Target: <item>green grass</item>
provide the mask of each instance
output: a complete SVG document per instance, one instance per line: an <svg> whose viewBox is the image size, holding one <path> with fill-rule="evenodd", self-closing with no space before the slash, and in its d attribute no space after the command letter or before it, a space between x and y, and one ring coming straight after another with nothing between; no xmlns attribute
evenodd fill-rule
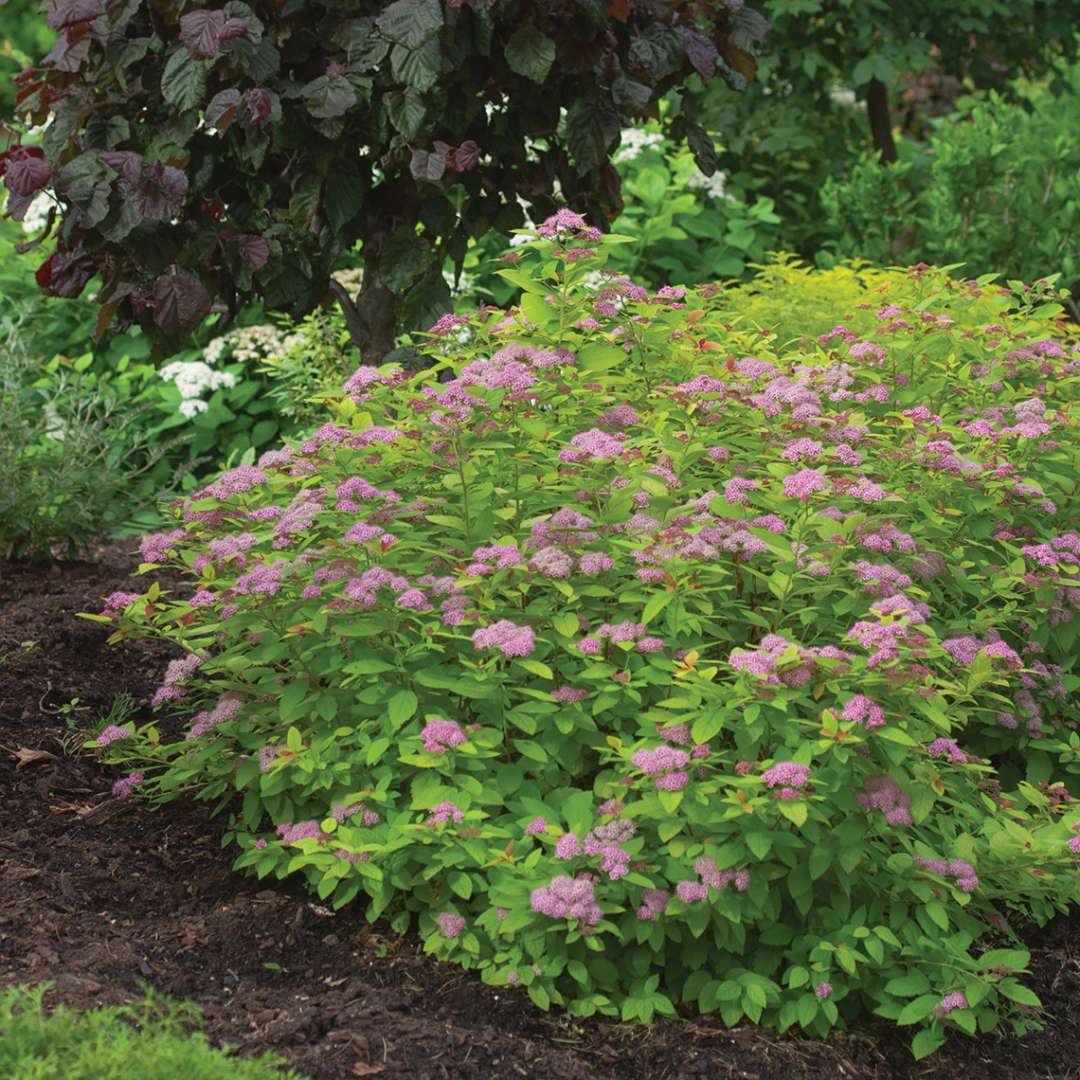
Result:
<svg viewBox="0 0 1080 1080"><path fill-rule="evenodd" d="M299 1073L282 1069L282 1060L269 1052L256 1058L239 1058L211 1046L202 1032L188 1030L202 1018L197 1007L150 994L134 1005L94 1009L81 1014L61 1006L47 1015L41 1003L50 983L31 988L15 987L0 991L0 1076L7 1080L130 1080L141 1077L173 1077L184 1080L303 1080Z"/></svg>

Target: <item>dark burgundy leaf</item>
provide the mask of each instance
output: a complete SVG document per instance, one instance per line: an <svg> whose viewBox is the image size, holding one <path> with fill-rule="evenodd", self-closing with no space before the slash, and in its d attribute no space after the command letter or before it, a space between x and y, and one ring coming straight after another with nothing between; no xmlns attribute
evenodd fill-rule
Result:
<svg viewBox="0 0 1080 1080"><path fill-rule="evenodd" d="M200 9L181 16L179 40L186 47L193 57L204 59L214 58L221 53L220 43L226 22L224 11Z"/></svg>
<svg viewBox="0 0 1080 1080"><path fill-rule="evenodd" d="M45 57L44 62L59 71L71 73L78 72L89 55L91 38L83 32L81 27L71 27L61 32L49 53Z"/></svg>
<svg viewBox="0 0 1080 1080"><path fill-rule="evenodd" d="M446 161L446 166L456 172L463 172L475 166L481 154L480 146L474 140L468 140L459 147L454 147L441 140L434 140L433 144L436 155L444 157Z"/></svg>
<svg viewBox="0 0 1080 1080"><path fill-rule="evenodd" d="M5 185L12 194L27 197L32 196L46 186L51 176L51 165L45 160L41 148L19 146L0 156L0 176L4 177Z"/></svg>
<svg viewBox="0 0 1080 1080"><path fill-rule="evenodd" d="M245 110L253 126L258 127L271 117L273 99L269 92L261 88L255 88L247 92L245 99Z"/></svg>
<svg viewBox="0 0 1080 1080"><path fill-rule="evenodd" d="M33 196L23 196L9 193L6 200L6 210L8 215L15 221L23 221L33 200Z"/></svg>
<svg viewBox="0 0 1080 1080"><path fill-rule="evenodd" d="M701 172L707 176L711 176L715 173L718 166L717 152L713 140L700 125L692 123L687 125L687 141L692 152L696 163Z"/></svg>
<svg viewBox="0 0 1080 1080"><path fill-rule="evenodd" d="M455 155L456 167L458 171L467 171L475 166L478 162L482 152L480 147L474 140L466 140L457 149Z"/></svg>
<svg viewBox="0 0 1080 1080"><path fill-rule="evenodd" d="M251 28L245 19L234 17L226 20L219 36L219 40L224 43L232 40L251 37Z"/></svg>
<svg viewBox="0 0 1080 1080"><path fill-rule="evenodd" d="M94 260L77 248L72 252L56 251L38 268L35 276L38 284L46 295L64 298L74 298L80 295L87 282L95 275L96 267Z"/></svg>
<svg viewBox="0 0 1080 1080"><path fill-rule="evenodd" d="M58 30L80 23L88 22L101 16L104 12L104 0L51 0L46 16L46 20L51 27Z"/></svg>
<svg viewBox="0 0 1080 1080"><path fill-rule="evenodd" d="M154 322L164 333L173 336L188 332L196 327L209 312L211 304L210 294L200 280L190 273L182 271L158 278L153 287Z"/></svg>
<svg viewBox="0 0 1080 1080"><path fill-rule="evenodd" d="M422 181L438 182L444 174L447 164L447 159L445 155L438 152L430 152L418 149L413 152L410 162L410 172L414 179Z"/></svg>
<svg viewBox="0 0 1080 1080"><path fill-rule="evenodd" d="M694 29L684 28L682 32L683 43L686 55L693 67L703 79L710 79L715 74L717 62L719 55L717 48L704 34Z"/></svg>
<svg viewBox="0 0 1080 1080"><path fill-rule="evenodd" d="M242 97L239 89L231 88L218 93L211 99L206 108L205 115L205 123L208 128L214 129L224 135L235 119Z"/></svg>
<svg viewBox="0 0 1080 1080"><path fill-rule="evenodd" d="M142 155L132 151L102 151L99 156L102 161L121 176L130 186L138 183L144 160Z"/></svg>
<svg viewBox="0 0 1080 1080"><path fill-rule="evenodd" d="M269 242L261 236L245 234L233 238L239 252L244 261L255 271L262 269L268 260L270 252Z"/></svg>
<svg viewBox="0 0 1080 1080"><path fill-rule="evenodd" d="M188 180L183 171L174 167L156 163L142 168L138 180L131 191L137 211L145 220L169 220L179 214L188 186Z"/></svg>

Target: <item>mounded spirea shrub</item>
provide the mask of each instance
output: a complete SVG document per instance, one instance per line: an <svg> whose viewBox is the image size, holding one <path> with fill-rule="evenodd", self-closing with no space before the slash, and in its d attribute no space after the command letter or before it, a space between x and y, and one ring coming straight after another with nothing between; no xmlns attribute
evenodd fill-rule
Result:
<svg viewBox="0 0 1080 1080"><path fill-rule="evenodd" d="M238 866L263 878L301 874L320 899L422 934L429 950L498 984L522 985L538 1006L643 1019L687 1009L819 1033L873 1013L919 1029L914 1052L930 1053L948 1031L1037 1024L1038 999L1020 980L1028 959L1014 932L1028 918L1040 923L1080 898L1080 745L1073 702L1080 552L1076 521L1078 347L1062 333L1053 297L949 280L937 271L815 273L812 287L841 296L819 337L776 337L765 324L768 290L666 289L654 294L602 273L607 241L564 212L521 249L504 273L524 290L520 309L442 318L428 337L435 368L420 375L362 366L348 381L331 419L308 438L224 474L184 504L176 529L143 540L144 561L188 569L190 588L109 598L116 639L156 633L188 650L166 673L155 704L188 718L179 737L162 738L158 726L109 728L94 743L135 771L117 786L157 803L190 793L229 813ZM807 282L799 267L778 265L768 281L775 310L788 311Z"/></svg>

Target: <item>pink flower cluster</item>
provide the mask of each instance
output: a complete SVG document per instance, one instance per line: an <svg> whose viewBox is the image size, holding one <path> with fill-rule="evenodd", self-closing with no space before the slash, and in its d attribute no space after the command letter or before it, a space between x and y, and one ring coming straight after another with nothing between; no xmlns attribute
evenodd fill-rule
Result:
<svg viewBox="0 0 1080 1080"><path fill-rule="evenodd" d="M461 745L467 741L467 737L464 731L457 722L445 719L430 719L425 725L421 732L424 750L429 753L444 754L448 748Z"/></svg>
<svg viewBox="0 0 1080 1080"><path fill-rule="evenodd" d="M437 915L435 920L441 935L447 939L455 939L460 935L466 924L465 918L459 914L444 912Z"/></svg>
<svg viewBox="0 0 1080 1080"><path fill-rule="evenodd" d="M578 919L584 927L596 926L603 914L595 898L593 881L585 876L571 878L565 875L558 875L548 885L535 889L531 894L530 903L533 911L555 919L568 918Z"/></svg>
<svg viewBox="0 0 1080 1080"><path fill-rule="evenodd" d="M576 703L586 699L590 695L587 690L565 686L557 688L551 692L551 697L557 701L568 704Z"/></svg>
<svg viewBox="0 0 1080 1080"><path fill-rule="evenodd" d="M636 911L637 918L644 921L654 921L664 913L670 900L670 893L661 889L647 889L642 893L641 902Z"/></svg>
<svg viewBox="0 0 1080 1080"><path fill-rule="evenodd" d="M667 746L659 746L652 750L642 749L635 752L631 759L633 765L649 776L655 778L655 785L658 790L671 791L678 791L684 788L689 780L689 774L684 771L690 756L686 751Z"/></svg>
<svg viewBox="0 0 1080 1080"><path fill-rule="evenodd" d="M505 658L526 657L533 651L535 644L535 636L531 627L519 626L507 620L503 619L489 626L476 629L472 636L472 643L476 649L497 649Z"/></svg>
<svg viewBox="0 0 1080 1080"><path fill-rule="evenodd" d="M850 699L843 707L842 719L849 722L861 723L867 731L873 730L886 724L883 709L865 695L859 694Z"/></svg>
<svg viewBox="0 0 1080 1080"><path fill-rule="evenodd" d="M426 824L433 825L443 824L451 822L458 824L464 822L464 815L462 811L455 803L447 801L436 805L429 812Z"/></svg>
<svg viewBox="0 0 1080 1080"><path fill-rule="evenodd" d="M777 763L764 771L761 778L767 788L773 789L777 798L784 800L792 800L798 798L803 794L802 790L808 782L811 770L808 766L795 762L783 761Z"/></svg>
<svg viewBox="0 0 1080 1080"><path fill-rule="evenodd" d="M166 668L162 684L156 691L151 700L152 707L156 708L167 702L184 698L186 694L182 686L193 677L195 671L203 662L203 658L193 653L189 653L183 658L170 661Z"/></svg>
<svg viewBox="0 0 1080 1080"><path fill-rule="evenodd" d="M695 872L698 876L698 881L686 880L679 882L676 887L676 895L685 903L692 903L708 899L708 888L721 890L733 884L737 892L746 892L750 885L750 871L746 869L735 870L729 869L721 871L717 868L715 860L704 855L696 860L694 866Z"/></svg>
<svg viewBox="0 0 1080 1080"><path fill-rule="evenodd" d="M235 692L226 692L220 696L211 710L202 710L195 714L186 737L189 741L195 739L221 724L235 720L245 700L243 696Z"/></svg>
<svg viewBox="0 0 1080 1080"><path fill-rule="evenodd" d="M113 591L106 599L104 607L101 614L108 617L114 617L131 604L140 599L140 595L121 591Z"/></svg>
<svg viewBox="0 0 1080 1080"><path fill-rule="evenodd" d="M953 877L958 888L967 893L975 892L979 885L979 880L972 866L963 859L955 859L951 861L939 860L916 856L914 860L917 866L941 877Z"/></svg>
<svg viewBox="0 0 1080 1080"><path fill-rule="evenodd" d="M940 1018L957 1009L966 1009L970 1007L968 1000L963 992L956 991L945 995L942 999L939 1005L934 1008L934 1016Z"/></svg>
<svg viewBox="0 0 1080 1080"><path fill-rule="evenodd" d="M640 653L651 653L660 651L664 646L663 638L648 635L645 628L642 624L625 621L618 624L603 623L577 643L577 648L586 655L594 655L602 651L602 641L607 640L614 644L633 643L636 651Z"/></svg>
<svg viewBox="0 0 1080 1080"><path fill-rule="evenodd" d="M965 764L972 760L959 746L954 740L944 737L940 737L927 744L926 750L933 757L946 758L951 764Z"/></svg>
<svg viewBox="0 0 1080 1080"><path fill-rule="evenodd" d="M856 795L856 800L863 808L881 810L888 824L894 826L907 826L913 824L910 812L910 798L890 776L882 774L868 779L865 783L863 791Z"/></svg>
<svg viewBox="0 0 1080 1080"><path fill-rule="evenodd" d="M109 725L100 733L96 740L96 744L100 747L104 747L116 742L131 737L132 731L126 728L115 725Z"/></svg>
<svg viewBox="0 0 1080 1080"><path fill-rule="evenodd" d="M135 772L125 777L120 779L115 782L112 787L112 794L115 798L122 799L128 798L137 787L143 783L145 778L143 772Z"/></svg>

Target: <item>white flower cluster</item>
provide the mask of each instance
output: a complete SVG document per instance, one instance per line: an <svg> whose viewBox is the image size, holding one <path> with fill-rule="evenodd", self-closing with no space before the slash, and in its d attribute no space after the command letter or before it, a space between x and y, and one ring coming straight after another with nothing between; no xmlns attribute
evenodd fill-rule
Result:
<svg viewBox="0 0 1080 1080"><path fill-rule="evenodd" d="M162 380L174 382L182 397L178 410L187 420L208 409L208 403L202 399L202 394L208 390L212 391L222 387L233 387L236 383L235 375L225 372L214 371L207 363L200 361L175 361L162 368L159 373Z"/></svg>
<svg viewBox="0 0 1080 1080"><path fill-rule="evenodd" d="M473 276L463 272L455 285L455 273L451 270L447 270L443 272L443 277L453 296L462 296L470 293L474 285L475 280ZM517 237L511 238L511 246L513 246L513 241Z"/></svg>
<svg viewBox="0 0 1080 1080"><path fill-rule="evenodd" d="M854 90L847 87L837 86L830 91L830 99L836 104L844 107L865 109L866 105L865 101L859 101Z"/></svg>
<svg viewBox="0 0 1080 1080"><path fill-rule="evenodd" d="M42 190L36 194L28 206L21 224L23 232L27 234L39 233L47 225L49 209L57 204L48 191ZM8 210L6 197L4 203L4 211Z"/></svg>
<svg viewBox="0 0 1080 1080"><path fill-rule="evenodd" d="M363 275L363 268L357 267L338 271L332 274L332 278L344 287L351 296L355 296L359 291L362 285Z"/></svg>
<svg viewBox="0 0 1080 1080"><path fill-rule="evenodd" d="M233 330L209 342L203 351L204 359L211 364L217 363L228 350L235 360L244 362L272 358L286 354L302 338L297 334L285 334L277 327L271 324L261 324Z"/></svg>
<svg viewBox="0 0 1080 1080"><path fill-rule="evenodd" d="M640 155L645 150L665 142L663 134L639 128L630 128L622 130L620 146L614 157L616 164L632 160Z"/></svg>
<svg viewBox="0 0 1080 1080"><path fill-rule="evenodd" d="M699 169L686 180L686 186L692 189L704 191L710 198L731 200L731 196L726 193L726 174L718 170L711 176L707 176Z"/></svg>

